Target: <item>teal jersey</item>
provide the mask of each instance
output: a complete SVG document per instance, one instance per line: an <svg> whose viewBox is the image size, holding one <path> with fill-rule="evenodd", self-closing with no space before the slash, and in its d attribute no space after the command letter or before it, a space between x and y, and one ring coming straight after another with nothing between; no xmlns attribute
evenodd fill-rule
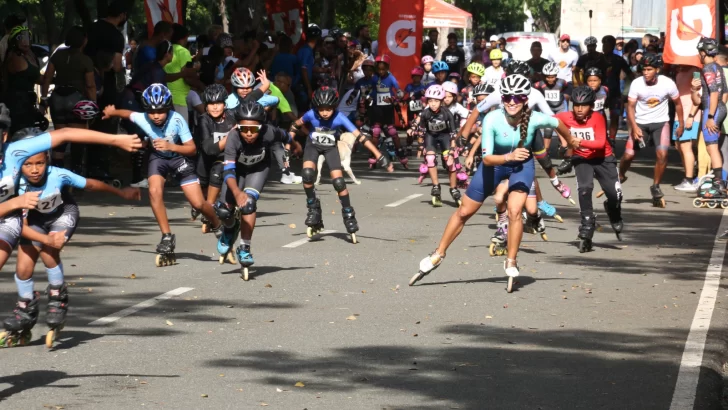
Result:
<svg viewBox="0 0 728 410"><path fill-rule="evenodd" d="M482 127L482 136L481 145L483 156L488 155L497 155L506 154L513 151L518 147L520 140L520 125L515 128L508 124L503 108L491 112L486 115ZM558 128L559 120L553 117L539 112L533 111L529 121L526 139L524 142L524 148L530 149L537 129L552 128Z"/></svg>
<svg viewBox="0 0 728 410"><path fill-rule="evenodd" d="M41 192L36 210L42 213L53 213L59 206L63 204L62 193L64 187L72 187L82 189L86 188L86 178L78 175L66 169L49 166L45 177L41 185L32 185L22 176L18 193L22 195L26 192Z"/></svg>
<svg viewBox="0 0 728 410"><path fill-rule="evenodd" d="M26 159L40 153L51 149L51 135L47 132L37 136L10 143L4 144L3 148L4 152L4 156L0 165L0 202L3 202L15 196L20 180L21 172L21 168Z"/></svg>

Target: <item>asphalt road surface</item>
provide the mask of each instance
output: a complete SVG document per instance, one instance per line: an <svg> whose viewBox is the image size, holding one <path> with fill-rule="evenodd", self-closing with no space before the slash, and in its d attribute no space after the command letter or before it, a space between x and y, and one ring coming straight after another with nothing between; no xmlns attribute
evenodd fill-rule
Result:
<svg viewBox="0 0 728 410"><path fill-rule="evenodd" d="M693 209L690 195L674 191L669 184L679 182L681 171L673 165L664 178L667 209L652 208L649 192L654 156L638 159L624 188L624 242L617 242L596 199L595 207L606 230L595 235L595 251L581 255L575 247L579 208L569 205L542 179L545 198L556 206L565 223L547 220L548 243L526 233L519 257L521 275L516 293L505 293L504 257L489 257L487 250L494 227L492 199L471 219L439 268L413 287L406 286L422 258L433 250L455 206L444 188L443 208L430 207L429 186L416 185L417 164L391 174L365 169L365 158L359 154L353 167L363 185L349 185L360 228L358 245L349 243L329 177L319 189L327 234L314 243L305 240L305 196L301 185L282 185L271 179L258 204L258 223L251 248L256 262L249 283L239 279L239 266L218 264L213 234L201 235L199 222L189 222L189 210L178 188L165 194L172 226L177 238L177 266L155 268L153 251L161 236L146 200L131 205L110 197L80 192L81 226L62 255L71 297L67 326L53 350L45 348L45 297L32 345L0 351L0 409L244 408L311 409L664 409L721 408L728 294L720 278L726 244L715 242L721 226L727 230L723 209ZM12 259L0 281L0 317L9 315L15 303ZM36 290L45 290L46 276L41 266L36 268ZM671 165L680 163L675 151L671 151ZM574 176L563 179L575 191ZM386 206L409 197L401 206Z"/></svg>

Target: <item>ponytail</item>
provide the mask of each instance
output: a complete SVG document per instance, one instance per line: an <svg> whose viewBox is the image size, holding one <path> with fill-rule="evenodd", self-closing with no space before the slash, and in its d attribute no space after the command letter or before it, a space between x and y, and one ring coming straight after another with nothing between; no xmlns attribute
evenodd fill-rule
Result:
<svg viewBox="0 0 728 410"><path fill-rule="evenodd" d="M519 125L520 125L520 140L518 144L518 148L523 148L528 135L528 130L531 114L531 110L527 105L522 112L522 113Z"/></svg>

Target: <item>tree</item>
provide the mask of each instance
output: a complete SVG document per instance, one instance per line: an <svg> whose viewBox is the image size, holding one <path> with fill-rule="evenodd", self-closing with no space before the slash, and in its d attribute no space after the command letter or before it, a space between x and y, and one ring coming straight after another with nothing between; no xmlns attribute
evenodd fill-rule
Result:
<svg viewBox="0 0 728 410"><path fill-rule="evenodd" d="M534 18L534 26L537 31L550 32L554 32L558 26L560 20L561 0L526 0L526 3Z"/></svg>

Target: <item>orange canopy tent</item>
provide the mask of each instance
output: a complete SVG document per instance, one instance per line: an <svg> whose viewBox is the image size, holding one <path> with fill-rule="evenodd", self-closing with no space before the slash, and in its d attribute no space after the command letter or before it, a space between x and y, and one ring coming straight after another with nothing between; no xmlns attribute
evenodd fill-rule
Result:
<svg viewBox="0 0 728 410"><path fill-rule="evenodd" d="M424 5L424 16L423 27L430 27L463 28L467 33L467 29L472 28L472 14L456 7L441 0L425 0Z"/></svg>

